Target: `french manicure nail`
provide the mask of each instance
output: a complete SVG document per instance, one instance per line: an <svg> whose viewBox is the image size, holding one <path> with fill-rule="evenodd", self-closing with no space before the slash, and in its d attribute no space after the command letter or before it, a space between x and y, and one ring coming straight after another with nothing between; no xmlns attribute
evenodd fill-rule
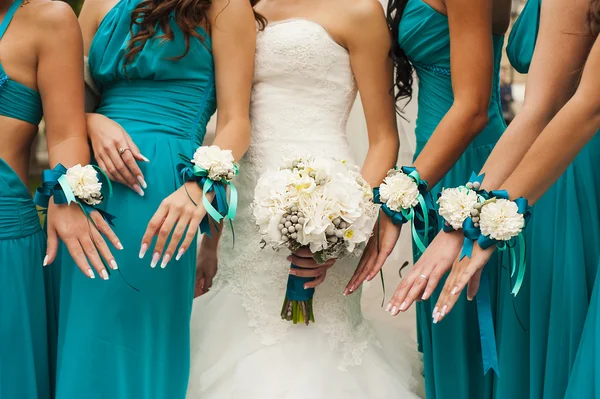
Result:
<svg viewBox="0 0 600 399"><path fill-rule="evenodd" d="M452 290L451 293L453 295L455 295L457 293L458 289L459 288L455 286Z"/></svg>
<svg viewBox="0 0 600 399"><path fill-rule="evenodd" d="M161 263L161 268L163 268L164 269L167 265L171 258L171 255L169 254L165 254Z"/></svg>
<svg viewBox="0 0 600 399"><path fill-rule="evenodd" d="M432 316L435 320L435 317L438 312L438 307L436 306L433 311L432 314Z"/></svg>
<svg viewBox="0 0 600 399"><path fill-rule="evenodd" d="M176 257L176 261L179 261L181 257L182 257L185 252L185 248L181 247L178 252L177 256Z"/></svg>
<svg viewBox="0 0 600 399"><path fill-rule="evenodd" d="M143 259L145 255L148 248L148 245L145 243L143 243L140 250L139 254L139 258L142 259Z"/></svg>
<svg viewBox="0 0 600 399"><path fill-rule="evenodd" d="M143 155L140 154L142 158L144 161L144 162L149 163L150 161L148 158Z"/></svg>
<svg viewBox="0 0 600 399"><path fill-rule="evenodd" d="M104 280L108 280L109 278L107 271L104 268L101 272L101 275Z"/></svg>
<svg viewBox="0 0 600 399"><path fill-rule="evenodd" d="M392 307L392 305L393 304L389 303L386 308L385 311L389 312Z"/></svg>
<svg viewBox="0 0 600 399"><path fill-rule="evenodd" d="M406 309L406 301L404 301L400 306L400 310L403 311Z"/></svg>
<svg viewBox="0 0 600 399"><path fill-rule="evenodd" d="M138 184L135 184L133 187L134 191L136 191L140 196L144 196L144 192Z"/></svg>
<svg viewBox="0 0 600 399"><path fill-rule="evenodd" d="M160 254L157 252L156 251L153 255L151 263L151 266L152 268L156 267L157 264L160 258Z"/></svg>
<svg viewBox="0 0 600 399"><path fill-rule="evenodd" d="M43 263L44 268L46 265L47 267L49 257L48 256L47 254L44 258Z"/></svg>
<svg viewBox="0 0 600 399"><path fill-rule="evenodd" d="M448 305L444 305L443 309L442 307L441 315L443 318L446 314L446 312L448 308Z"/></svg>
<svg viewBox="0 0 600 399"><path fill-rule="evenodd" d="M467 300L470 301L474 300L473 299L473 297L471 297L467 296Z"/></svg>
<svg viewBox="0 0 600 399"><path fill-rule="evenodd" d="M87 272L88 276L92 279L95 279L95 277L94 273L92 269L88 269Z"/></svg>
<svg viewBox="0 0 600 399"><path fill-rule="evenodd" d="M142 188L146 189L147 188L147 184L144 179L143 176L139 175L138 177L137 175L137 179L140 183L142 187Z"/></svg>
<svg viewBox="0 0 600 399"><path fill-rule="evenodd" d="M110 265L113 270L117 270L118 268L118 266L115 260L113 258L110 262Z"/></svg>
<svg viewBox="0 0 600 399"><path fill-rule="evenodd" d="M395 307L392 307L390 314L393 316L397 314L398 310L398 308L394 306Z"/></svg>
<svg viewBox="0 0 600 399"><path fill-rule="evenodd" d="M434 316L433 320L433 324L436 324L438 322L440 314L438 313L437 312Z"/></svg>
<svg viewBox="0 0 600 399"><path fill-rule="evenodd" d="M427 298L428 293L429 292L425 291L422 297L422 300L426 300Z"/></svg>
<svg viewBox="0 0 600 399"><path fill-rule="evenodd" d="M124 248L121 242L117 242L117 247L119 250L123 250Z"/></svg>

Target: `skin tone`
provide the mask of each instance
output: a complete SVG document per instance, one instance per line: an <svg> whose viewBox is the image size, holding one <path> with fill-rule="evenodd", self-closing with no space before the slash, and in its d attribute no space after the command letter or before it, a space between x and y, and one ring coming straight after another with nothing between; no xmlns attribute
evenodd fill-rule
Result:
<svg viewBox="0 0 600 399"><path fill-rule="evenodd" d="M498 189L517 167L531 146L552 119L571 97L580 77L580 73L593 42L593 38L589 35L587 17L589 5L588 0L576 0L572 2L563 2L559 0L547 0L542 3L540 27L535 51L532 60L523 110L515 118L501 138L481 171L485 176L482 187L488 190ZM440 232L398 288L390 302L393 315L408 308L418 299L428 299L440 280L452 267L459 264L457 257L462 247L463 234L459 231L450 233ZM467 291L467 299L472 300L478 290L480 273L477 273ZM557 51L565 56L555 57ZM420 275L429 276L428 280L419 277ZM455 287L449 287L450 294ZM531 202L535 198L527 197Z"/></svg>
<svg viewBox="0 0 600 399"><path fill-rule="evenodd" d="M445 1L426 1L427 4L440 13L447 15L450 29L450 54L454 100L453 104L437 127L413 165L419 171L421 178L427 181L430 187L435 186L454 165L472 141L485 127L488 121L488 110L492 88L493 64L493 51L492 34L503 34L508 25L510 14L510 2L486 0L475 2L467 0L449 0ZM377 275L398 241L401 229L401 225L394 225L388 217L382 213L379 229L380 249L376 248L377 241L375 234L368 244L354 275L347 285L344 294L351 294L366 280L370 281Z"/></svg>
<svg viewBox="0 0 600 399"><path fill-rule="evenodd" d="M39 92L42 98L50 164L51 168L61 163L66 167L89 164L89 152L83 107L83 85L82 40L75 15L66 3L41 0L33 0L20 7L0 43L0 60L7 74L11 79ZM58 237L62 240L81 271L91 278L95 278L92 266L99 275L106 279L108 274L102 262L101 257L113 268L118 268L102 235L106 236L116 249L122 249L121 243L105 221L95 211L91 215L98 229L92 225L78 206L56 205L50 200L47 219L48 242L44 266L54 261L58 247ZM6 117L0 116L0 157L12 167L24 183L28 185L28 177L31 148L38 127L26 122ZM12 1L1 0L0 5L0 18L4 17Z"/></svg>
<svg viewBox="0 0 600 399"><path fill-rule="evenodd" d="M394 101L389 89L393 82L393 67L388 55L391 44L384 13L380 3L375 0L355 0L351 2L339 0L333 0L325 2L317 0L263 0L256 7L257 11L272 22L297 18L310 20L322 26L329 34L333 40L348 51L352 68L360 94L367 124L369 148L362 172L366 181L373 186L378 186L386 175L387 171L396 164L399 144ZM289 261L305 270L292 269L289 273L303 277L312 277L316 279L306 284L304 288L311 288L321 284L324 280L328 269L334 265L335 259L323 264L318 264L309 250L304 248L288 257ZM208 251L216 251L218 245L217 240L205 240L201 245L199 262L205 262L200 258Z"/></svg>
<svg viewBox="0 0 600 399"><path fill-rule="evenodd" d="M248 0L214 0L209 10L210 30L215 68L217 100L219 107L215 144L222 149L231 149L236 160L240 158L248 148L250 139L249 103L253 70L256 33L253 13ZM160 259L162 268L175 256L177 260L186 252L195 237L198 227L206 212L202 205L202 190L195 182L189 182L164 199L149 223L141 242L140 258L144 257L154 237L156 237L151 264L154 268ZM88 115L88 128L93 147L98 150L98 161L106 165L111 179L127 185L143 196L136 184L144 184L143 176L135 163L146 159L139 151L128 134L115 122L101 115ZM102 19L118 1L90 0L85 3L80 16L80 23L83 34L86 55L94 35ZM118 148L128 148L121 158ZM111 162L115 169L109 168Z"/></svg>

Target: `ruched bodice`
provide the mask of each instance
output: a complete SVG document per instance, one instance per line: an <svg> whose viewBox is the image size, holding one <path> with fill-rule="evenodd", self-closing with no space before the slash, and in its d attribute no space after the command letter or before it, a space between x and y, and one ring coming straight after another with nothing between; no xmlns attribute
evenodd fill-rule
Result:
<svg viewBox="0 0 600 399"><path fill-rule="evenodd" d="M450 35L447 17L429 6L421 0L408 0L400 25L398 41L416 70L419 82L418 111L416 127L417 151L421 150L439 123L453 104L453 97L450 64ZM489 123L473 142L471 147L476 147L495 144L505 128L501 108L499 94L499 72L503 41L503 36L493 36L494 58L494 76L492 94L488 111Z"/></svg>
<svg viewBox="0 0 600 399"><path fill-rule="evenodd" d="M35 125L39 124L42 118L42 107L41 98L38 92L22 84L11 79L6 73L0 61L0 116L4 116L28 122ZM0 40L1 40L9 26L16 12L23 2L22 0L16 0L9 9L0 26Z"/></svg>
<svg viewBox="0 0 600 399"><path fill-rule="evenodd" d="M131 37L130 30L131 11L140 3L136 0L121 0L104 18L95 36L90 49L89 60L91 73L101 92L101 101L97 111L119 122L129 134L144 133L151 127L152 132L168 134L184 139L192 139L197 147L203 140L206 124L216 109L216 104L213 63L210 38L202 28L197 28L204 40L191 39L189 51L185 57L178 59L186 51L183 36L174 19L170 21L174 36L173 40L164 41L160 38L149 40L144 47L129 64L124 67L124 56ZM158 27L154 37L163 33ZM136 24L133 29L134 34L140 29Z"/></svg>

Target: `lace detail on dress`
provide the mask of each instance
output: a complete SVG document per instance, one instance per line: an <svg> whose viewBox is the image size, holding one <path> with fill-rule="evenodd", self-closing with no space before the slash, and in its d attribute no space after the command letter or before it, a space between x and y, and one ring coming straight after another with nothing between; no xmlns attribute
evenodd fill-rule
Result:
<svg viewBox="0 0 600 399"><path fill-rule="evenodd" d="M301 154L334 157L352 161L346 134L346 125L357 91L348 52L334 41L320 25L307 20L289 20L269 25L264 31L258 33L255 72L251 106L252 137L251 146L242 161L236 184L239 189L239 205L235 223L236 235L235 250L231 249L231 231L226 227L221 242L219 273L215 282L215 289L230 289L241 296L243 305L249 316L250 324L261 337L261 342L268 346L285 338L287 331L292 328L318 328L328 334L331 348L342 354L339 366L342 369L362 363L362 353L374 339L361 314L360 295L343 296L343 289L355 270L357 260L347 259L339 261L328 272L325 282L316 289L314 304L316 323L309 326L296 326L279 318L284 297L290 264L285 251L276 252L269 248L261 249L259 234L252 215L251 205L257 180L265 171L281 166L281 157Z"/></svg>

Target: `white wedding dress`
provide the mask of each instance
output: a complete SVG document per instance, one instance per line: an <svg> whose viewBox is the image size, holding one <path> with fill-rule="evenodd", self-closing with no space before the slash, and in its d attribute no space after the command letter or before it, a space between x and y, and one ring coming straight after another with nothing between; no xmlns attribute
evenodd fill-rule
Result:
<svg viewBox="0 0 600 399"><path fill-rule="evenodd" d="M317 288L314 300L315 324L294 325L280 318L290 263L285 258L290 254L262 248L250 207L256 182L265 171L280 167L282 156L306 154L352 160L345 132L347 119L355 99L357 90L347 50L336 43L322 26L304 19L291 19L269 24L265 31L258 32L254 82L251 103L252 139L250 149L241 162L240 174L235 183L240 194L238 214L235 220L235 247L229 227L223 232L219 256L219 270L214 286L209 293L195 300L192 318L192 361L188 399L391 399L416 398L415 389L420 375L414 339L397 335L387 342L377 336L361 314L360 293L345 297L342 293L357 264L357 259L340 260L328 271L325 282Z"/></svg>

